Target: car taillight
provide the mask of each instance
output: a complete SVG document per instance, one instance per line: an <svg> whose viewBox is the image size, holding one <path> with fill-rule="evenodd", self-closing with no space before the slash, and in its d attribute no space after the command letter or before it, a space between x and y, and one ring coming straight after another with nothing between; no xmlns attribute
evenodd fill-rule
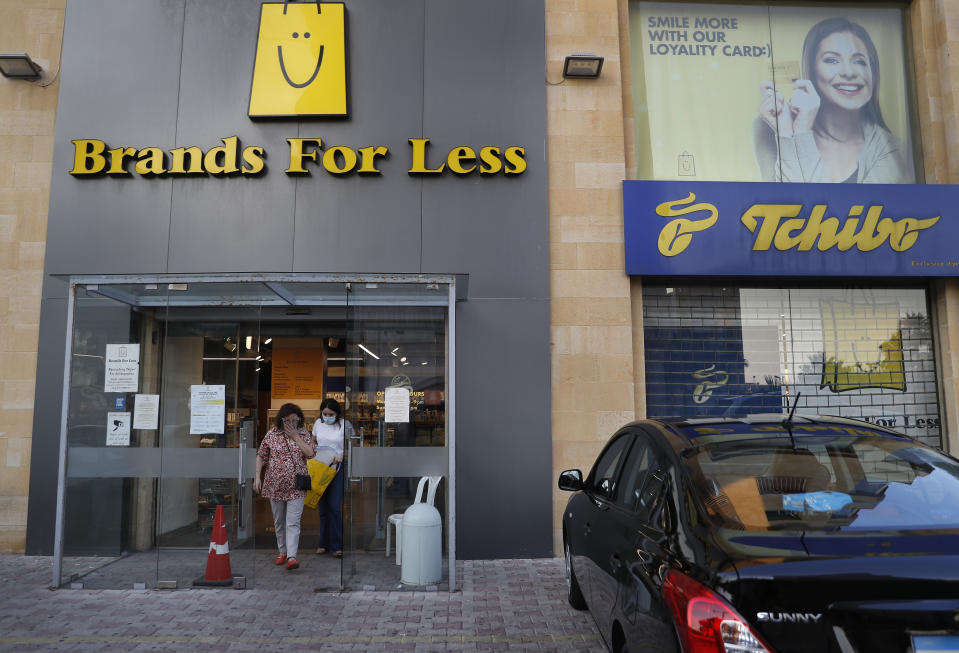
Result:
<svg viewBox="0 0 959 653"><path fill-rule="evenodd" d="M668 570L663 587L664 598L674 617L683 653L775 653L759 637L730 605L707 587L676 570Z"/></svg>

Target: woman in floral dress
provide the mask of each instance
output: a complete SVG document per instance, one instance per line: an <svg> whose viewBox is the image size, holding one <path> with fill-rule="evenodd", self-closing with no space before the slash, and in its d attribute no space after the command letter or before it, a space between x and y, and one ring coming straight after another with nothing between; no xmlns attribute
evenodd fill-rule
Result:
<svg viewBox="0 0 959 653"><path fill-rule="evenodd" d="M311 433L304 428L304 417L300 407L288 402L279 409L274 425L267 433L258 447L254 491L269 499L272 510L279 554L274 562L277 566L286 563L286 570L298 569L297 555L300 532L300 523L304 505L305 491L297 489L295 478L297 474L307 474L306 460L316 455Z"/></svg>

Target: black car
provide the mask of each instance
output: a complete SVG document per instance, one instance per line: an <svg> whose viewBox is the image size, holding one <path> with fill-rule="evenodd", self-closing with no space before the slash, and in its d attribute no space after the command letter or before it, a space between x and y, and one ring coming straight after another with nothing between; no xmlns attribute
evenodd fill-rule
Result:
<svg viewBox="0 0 959 653"><path fill-rule="evenodd" d="M866 423L839 418L798 415L791 419L769 414L732 419L645 420L628 424L611 437L585 480L578 469L562 472L558 487L573 492L562 518L569 600L576 609L588 608L611 651L681 651L685 653L787 653L797 651L823 653L915 653L959 651L959 461L904 435Z"/></svg>

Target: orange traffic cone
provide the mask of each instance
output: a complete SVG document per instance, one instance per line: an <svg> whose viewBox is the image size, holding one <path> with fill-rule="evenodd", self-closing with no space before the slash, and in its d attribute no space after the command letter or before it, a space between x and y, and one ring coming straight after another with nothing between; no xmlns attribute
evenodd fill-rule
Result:
<svg viewBox="0 0 959 653"><path fill-rule="evenodd" d="M228 586L233 584L229 553L229 549L223 507L219 504L216 508L214 524L207 562L205 576L194 581L193 585L208 586Z"/></svg>

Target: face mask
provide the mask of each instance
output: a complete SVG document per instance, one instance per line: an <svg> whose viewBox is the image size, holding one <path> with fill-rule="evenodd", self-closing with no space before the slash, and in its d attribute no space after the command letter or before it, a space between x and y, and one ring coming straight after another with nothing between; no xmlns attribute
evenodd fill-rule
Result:
<svg viewBox="0 0 959 653"><path fill-rule="evenodd" d="M336 416L323 416L322 419L325 424L330 425L334 424L336 420Z"/></svg>

